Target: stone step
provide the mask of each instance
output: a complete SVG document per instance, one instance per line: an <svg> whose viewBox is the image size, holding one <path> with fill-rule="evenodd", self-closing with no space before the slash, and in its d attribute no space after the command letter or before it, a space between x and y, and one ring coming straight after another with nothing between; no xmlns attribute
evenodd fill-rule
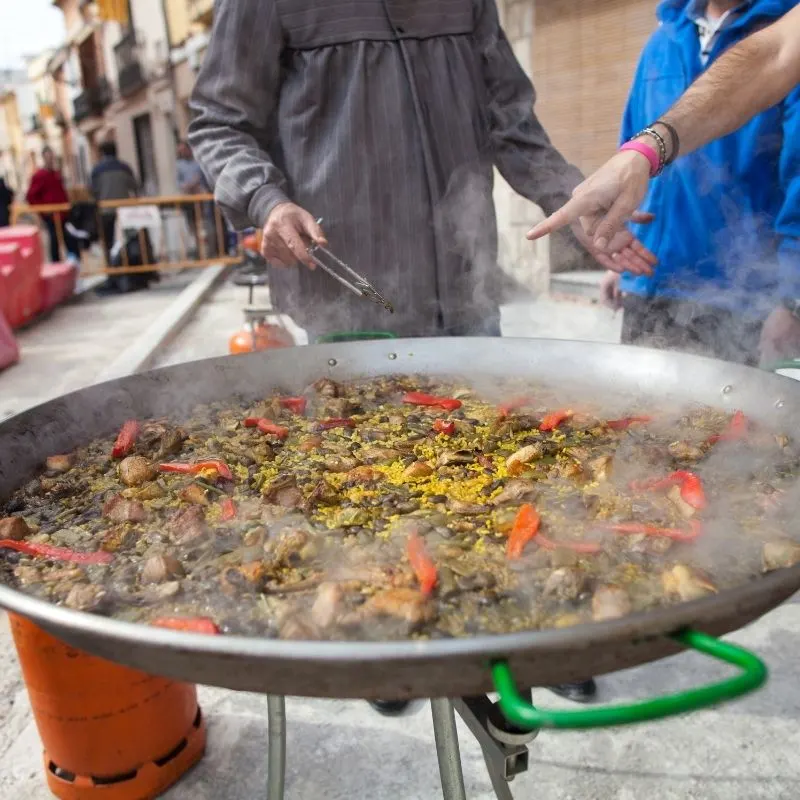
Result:
<svg viewBox="0 0 800 800"><path fill-rule="evenodd" d="M580 271L551 274L550 279L550 292L557 295L568 295L584 297L594 300L599 299L600 283L604 274L603 270Z"/></svg>

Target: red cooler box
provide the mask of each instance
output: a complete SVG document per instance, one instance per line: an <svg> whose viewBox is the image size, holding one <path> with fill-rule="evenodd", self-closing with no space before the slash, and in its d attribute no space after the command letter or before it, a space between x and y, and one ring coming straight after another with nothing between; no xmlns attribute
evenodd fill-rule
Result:
<svg viewBox="0 0 800 800"><path fill-rule="evenodd" d="M41 269L41 295L42 311L48 311L66 300L74 294L77 278L77 270L73 264L69 262L52 263L44 264Z"/></svg>
<svg viewBox="0 0 800 800"><path fill-rule="evenodd" d="M38 228L31 226L16 226L8 228L0 228L0 270L4 278L4 290L0 296L0 308L4 313L9 324L15 328L33 319L41 308L41 281L40 272L43 260L41 244Z"/></svg>
<svg viewBox="0 0 800 800"><path fill-rule="evenodd" d="M6 320L4 314L0 310L0 370L13 364L19 360L19 348L10 326ZM0 276L0 292L2 292L4 287L4 279Z"/></svg>

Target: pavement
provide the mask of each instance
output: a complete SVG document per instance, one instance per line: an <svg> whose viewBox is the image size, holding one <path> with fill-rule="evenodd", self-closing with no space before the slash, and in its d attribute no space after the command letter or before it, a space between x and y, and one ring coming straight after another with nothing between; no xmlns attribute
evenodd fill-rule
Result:
<svg viewBox="0 0 800 800"><path fill-rule="evenodd" d="M771 680L760 692L722 707L660 722L610 730L542 733L530 746L529 770L510 785L517 800L750 800L794 800L800 796L800 729L796 723L800 709L796 662L800 646L800 606L794 599L729 638L756 651L770 665ZM399 719L382 718L362 702L326 701L292 698L287 701L287 800L361 800L427 800L441 797L428 704L417 703L412 714ZM209 725L208 755L178 785L164 795L165 800L259 800L266 797L267 703L263 696L200 687L200 700ZM50 795L42 779L40 746L5 622L0 620L0 799L5 800L46 800ZM620 318L583 298L569 300L551 297L507 305L503 310L503 334L618 341ZM722 678L729 672L697 654L685 654L600 679L600 702L615 702L675 691ZM227 338L241 323L242 289L222 284L200 308L186 327L153 362L160 365L226 353ZM84 357L71 362L71 348L65 345L39 354L39 380L16 390L13 370L0 375L0 399L10 392L15 406L67 390L51 385L50 373L62 357L72 364L67 388L91 382L102 369ZM43 323L35 341L90 342L93 359L109 361L128 324L121 305L111 314L104 300L88 307L106 320L103 339L67 330L72 311ZM459 723L461 751L468 800L490 800L493 796L479 748L465 727ZM534 701L543 706L567 706L545 690L535 690Z"/></svg>

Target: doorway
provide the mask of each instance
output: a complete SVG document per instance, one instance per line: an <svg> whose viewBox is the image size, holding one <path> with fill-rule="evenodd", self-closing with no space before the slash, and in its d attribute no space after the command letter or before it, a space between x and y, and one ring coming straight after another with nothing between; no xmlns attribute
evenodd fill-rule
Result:
<svg viewBox="0 0 800 800"><path fill-rule="evenodd" d="M142 194L146 196L156 196L159 192L155 155L155 151L151 118L149 112L133 118L132 122L137 156L139 174L141 178Z"/></svg>

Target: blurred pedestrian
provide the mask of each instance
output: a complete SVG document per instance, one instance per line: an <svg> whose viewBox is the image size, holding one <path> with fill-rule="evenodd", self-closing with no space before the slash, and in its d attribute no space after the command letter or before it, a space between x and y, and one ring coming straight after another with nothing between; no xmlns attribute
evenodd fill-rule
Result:
<svg viewBox="0 0 800 800"><path fill-rule="evenodd" d="M31 206L42 206L64 204L68 204L68 196L59 170L57 166L54 151L49 147L45 147L42 151L43 166L34 172L26 197L27 203ZM59 236L57 231L58 227L64 223L65 214L61 212L50 212L39 215L48 231L50 255L50 262L55 263L60 260Z"/></svg>
<svg viewBox="0 0 800 800"><path fill-rule="evenodd" d="M115 141L108 140L101 143L99 147L101 157L97 165L93 168L90 179L90 188L96 202L126 199L138 195L138 183L131 167L125 162L118 158ZM100 213L103 244L105 249L107 266L112 264L111 252L114 246L117 211L113 209L101 209Z"/></svg>
<svg viewBox="0 0 800 800"><path fill-rule="evenodd" d="M180 141L177 149L176 174L179 191L184 195L210 194L211 188L200 165L195 159L191 148L186 141ZM215 219L213 204L209 202L198 203L183 203L183 211L190 231L195 239L198 251L201 245L197 238L205 233L208 243L206 258L217 254L216 249L217 241Z"/></svg>
<svg viewBox="0 0 800 800"><path fill-rule="evenodd" d="M10 220L11 206L13 202L15 194L13 190L7 184L4 176L0 176L0 227L4 227L10 225Z"/></svg>

